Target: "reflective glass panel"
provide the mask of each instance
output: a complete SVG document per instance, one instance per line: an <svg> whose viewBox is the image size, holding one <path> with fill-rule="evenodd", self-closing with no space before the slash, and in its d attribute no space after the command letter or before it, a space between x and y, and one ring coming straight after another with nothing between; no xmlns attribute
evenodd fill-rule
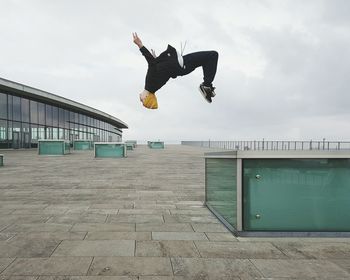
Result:
<svg viewBox="0 0 350 280"><path fill-rule="evenodd" d="M41 103L38 102L38 120L39 124L45 124L45 104Z"/></svg>
<svg viewBox="0 0 350 280"><path fill-rule="evenodd" d="M7 95L2 93L0 93L0 118L7 119Z"/></svg>
<svg viewBox="0 0 350 280"><path fill-rule="evenodd" d="M36 101L32 101L31 99L30 104L30 116L31 114L30 122L33 123L37 124L38 122L38 103Z"/></svg>
<svg viewBox="0 0 350 280"><path fill-rule="evenodd" d="M24 98L21 98L21 116L22 122L29 122L29 100Z"/></svg>
<svg viewBox="0 0 350 280"><path fill-rule="evenodd" d="M205 160L206 164L206 204L210 206L223 218L233 227L236 228L237 216L237 193L236 195L237 187L237 163L236 159L224 159L208 158Z"/></svg>
<svg viewBox="0 0 350 280"><path fill-rule="evenodd" d="M50 105L45 104L47 105L45 105L46 109L46 125L48 126L52 126L53 122L52 111L52 106Z"/></svg>
<svg viewBox="0 0 350 280"><path fill-rule="evenodd" d="M13 96L13 102L12 106L13 112L13 120L18 121L22 120L21 119L21 98L16 96Z"/></svg>
<svg viewBox="0 0 350 280"><path fill-rule="evenodd" d="M59 120L58 113L58 107L52 106L52 124L54 127L58 127ZM55 137L54 139L56 139Z"/></svg>
<svg viewBox="0 0 350 280"><path fill-rule="evenodd" d="M59 127L64 128L65 126L65 114L64 110L65 109L59 108Z"/></svg>
<svg viewBox="0 0 350 280"><path fill-rule="evenodd" d="M244 224L244 230L262 230L272 231L276 230L291 231L350 231L350 205L349 201L350 193L350 159L246 159L243 163L244 176L243 180Z"/></svg>

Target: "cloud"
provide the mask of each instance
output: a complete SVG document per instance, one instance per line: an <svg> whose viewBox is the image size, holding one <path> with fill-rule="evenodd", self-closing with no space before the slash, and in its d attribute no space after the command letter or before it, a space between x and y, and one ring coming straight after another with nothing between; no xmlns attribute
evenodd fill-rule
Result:
<svg viewBox="0 0 350 280"><path fill-rule="evenodd" d="M0 76L58 94L104 111L126 122L130 128L124 132L125 138L179 140L184 139L211 140L262 139L320 139L324 137L335 139L348 139L350 135L348 108L350 104L348 75L350 66L348 0L276 1L271 0L257 1L183 1L99 1L95 0L59 1L5 1L1 3L0 32L2 40L0 47ZM172 80L157 93L160 107L158 111L146 111L138 100L138 94L143 88L147 66L144 59L130 38L133 31L138 32L146 46L160 53L169 43L179 48L181 42L188 41L185 53L214 49L220 53L216 82L217 94L212 104L206 103L198 91L198 86L202 79L202 70L198 69L189 75Z"/></svg>

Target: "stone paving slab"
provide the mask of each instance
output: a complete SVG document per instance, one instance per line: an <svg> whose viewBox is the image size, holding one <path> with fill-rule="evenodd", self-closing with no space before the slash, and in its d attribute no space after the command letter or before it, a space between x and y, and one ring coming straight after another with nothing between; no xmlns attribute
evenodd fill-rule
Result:
<svg viewBox="0 0 350 280"><path fill-rule="evenodd" d="M48 258L18 258L7 268L0 274L1 276L6 275L33 276L44 275L86 275L87 272L92 261L92 257L52 257Z"/></svg>
<svg viewBox="0 0 350 280"><path fill-rule="evenodd" d="M290 242L289 243L283 242L273 242L273 244L283 252L283 253L292 258L303 258L326 259L349 259L350 263L350 243L312 243Z"/></svg>
<svg viewBox="0 0 350 280"><path fill-rule="evenodd" d="M12 233L14 236L13 240L14 239L42 239L61 240L83 240L87 234L87 232L74 232L70 231L68 232L22 232Z"/></svg>
<svg viewBox="0 0 350 280"><path fill-rule="evenodd" d="M13 203L1 203L0 206L1 209L11 209L15 210L22 209L43 209L47 207L49 205L47 204L31 204ZM18 192L18 190L15 191ZM27 214L29 213L24 213Z"/></svg>
<svg viewBox="0 0 350 280"><path fill-rule="evenodd" d="M205 234L204 233L188 232L152 232L152 239L155 240L207 240L207 238Z"/></svg>
<svg viewBox="0 0 350 280"><path fill-rule="evenodd" d="M0 272L1 272L15 260L15 258L1 258L0 256Z"/></svg>
<svg viewBox="0 0 350 280"><path fill-rule="evenodd" d="M350 275L350 263L349 259L331 259L333 260L329 260L333 263L337 265L348 272Z"/></svg>
<svg viewBox="0 0 350 280"><path fill-rule="evenodd" d="M151 240L151 232L104 232L100 231L102 232L90 232L86 235L85 240Z"/></svg>
<svg viewBox="0 0 350 280"><path fill-rule="evenodd" d="M24 257L49 257L58 245L59 241L55 240L41 239L30 240L26 239L12 239L9 241L0 241L0 258Z"/></svg>
<svg viewBox="0 0 350 280"><path fill-rule="evenodd" d="M37 279L40 280L139 280L137 276L41 276Z"/></svg>
<svg viewBox="0 0 350 280"><path fill-rule="evenodd" d="M139 280L187 280L189 279L184 277L178 276L141 276L140 275ZM237 279L233 279L231 280L235 280ZM237 280L239 280L238 277ZM204 279L207 280L209 279Z"/></svg>
<svg viewBox="0 0 350 280"><path fill-rule="evenodd" d="M16 224L6 228L3 232L65 232L69 231L72 227L72 225L66 224L36 223L33 223L29 224Z"/></svg>
<svg viewBox="0 0 350 280"><path fill-rule="evenodd" d="M107 223L162 223L164 222L163 217L162 215L135 215L129 214L131 215L123 214L119 214L117 215L109 215L108 220L107 218Z"/></svg>
<svg viewBox="0 0 350 280"><path fill-rule="evenodd" d="M118 214L119 210L119 209L84 209L72 209L67 211L66 214L98 214L103 215L114 214L114 215Z"/></svg>
<svg viewBox="0 0 350 280"><path fill-rule="evenodd" d="M264 242L245 243L237 242L215 242L195 241L196 246L198 249L202 257L207 258L229 258L246 259L253 258L272 259L279 258L277 259L286 258L286 257L283 253L270 243Z"/></svg>
<svg viewBox="0 0 350 280"><path fill-rule="evenodd" d="M173 215L187 215L202 216L200 215L207 216L212 216L212 215L208 209L204 208L200 208L198 209L182 209L170 210L170 214Z"/></svg>
<svg viewBox="0 0 350 280"><path fill-rule="evenodd" d="M284 260L252 259L251 262L262 272L265 277L294 277L298 279L308 277L331 279L344 277L343 278L349 277L350 280L350 274L335 264L329 261L323 260L290 260L292 259Z"/></svg>
<svg viewBox="0 0 350 280"><path fill-rule="evenodd" d="M100 275L104 276L117 275L136 275L165 276L169 276L173 275L171 263L169 258L147 257L96 257L93 261L89 270L88 275Z"/></svg>
<svg viewBox="0 0 350 280"><path fill-rule="evenodd" d="M220 223L216 224L205 224L197 223L193 223L191 224L195 232L203 232L220 233L230 233L228 229Z"/></svg>
<svg viewBox="0 0 350 280"><path fill-rule="evenodd" d="M141 257L200 257L197 249L193 241L176 241L173 240L169 241L136 241L136 256Z"/></svg>
<svg viewBox="0 0 350 280"><path fill-rule="evenodd" d="M121 209L118 211L118 215L126 214L129 215L153 215L166 214L170 214L170 211L167 209L149 209L145 208L147 209Z"/></svg>
<svg viewBox="0 0 350 280"><path fill-rule="evenodd" d="M263 276L249 260L233 259L200 258L171 258L171 260L175 276L183 276L188 277L192 279L198 279L215 278L219 279L223 277L236 277L237 279L246 278L254 279L254 277L259 277Z"/></svg>
<svg viewBox="0 0 350 280"><path fill-rule="evenodd" d="M48 220L47 223L57 223L61 224L68 223L66 224L83 223L103 223L105 222L107 218L107 214L85 214L81 215L75 214L69 214L67 215L62 215L53 217Z"/></svg>
<svg viewBox="0 0 350 280"><path fill-rule="evenodd" d="M101 204L103 203L96 204L92 204L89 209L130 209L134 208L134 202L130 201L117 201L112 204Z"/></svg>
<svg viewBox="0 0 350 280"><path fill-rule="evenodd" d="M38 276L1 276L0 280L36 280L40 277Z"/></svg>
<svg viewBox="0 0 350 280"><path fill-rule="evenodd" d="M136 231L140 231L143 232L147 231L162 232L193 232L193 229L189 223L167 223L155 224L151 224L147 223L149 224L136 224Z"/></svg>
<svg viewBox="0 0 350 280"><path fill-rule="evenodd" d="M231 232L227 233L226 232L222 233L218 232L214 233L210 233L206 232L206 235L210 242L211 241L224 241L231 242L238 241L237 239Z"/></svg>
<svg viewBox="0 0 350 280"><path fill-rule="evenodd" d="M140 201L135 201L135 209L162 209L166 210L170 209L174 209L177 207L173 204L161 203L157 203L157 201L148 201L138 200Z"/></svg>
<svg viewBox="0 0 350 280"><path fill-rule="evenodd" d="M68 210L67 208L65 209L19 209L15 210L10 214L17 215L26 215L30 214L35 215L61 215L65 214Z"/></svg>
<svg viewBox="0 0 350 280"><path fill-rule="evenodd" d="M0 241L5 241L15 236L15 233L0 233Z"/></svg>
<svg viewBox="0 0 350 280"><path fill-rule="evenodd" d="M135 224L131 223L122 223L112 224L92 223L77 223L72 227L71 231L86 231L90 232L91 231L95 232L100 231L107 231L114 232L112 231L122 232L126 232L135 231Z"/></svg>
<svg viewBox="0 0 350 280"><path fill-rule="evenodd" d="M8 210L0 209L0 217L4 216L5 215L11 214L15 211L17 210L10 209Z"/></svg>
<svg viewBox="0 0 350 280"><path fill-rule="evenodd" d="M186 215L163 215L164 219L166 223L211 223L218 224L219 222L216 217L210 216L196 215L192 216Z"/></svg>
<svg viewBox="0 0 350 280"><path fill-rule="evenodd" d="M1 224L6 223L10 224L13 223L19 224L26 223L26 224L31 223L44 223L52 216L48 215L43 215L45 216L39 215L14 215L10 214L10 215L1 216L0 221Z"/></svg>
<svg viewBox="0 0 350 280"><path fill-rule="evenodd" d="M52 256L56 257L69 256L75 256L79 257L92 256L134 256L135 246L135 241L131 240L100 240L96 241L94 240L85 240L81 241L65 241L61 242L55 251Z"/></svg>

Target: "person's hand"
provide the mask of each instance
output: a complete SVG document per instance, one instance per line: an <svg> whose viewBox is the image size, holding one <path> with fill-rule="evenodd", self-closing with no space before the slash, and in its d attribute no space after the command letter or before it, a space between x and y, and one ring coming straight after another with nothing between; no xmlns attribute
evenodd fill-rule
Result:
<svg viewBox="0 0 350 280"><path fill-rule="evenodd" d="M143 45L141 39L139 38L136 32L131 34L133 34L133 41L140 49Z"/></svg>
<svg viewBox="0 0 350 280"><path fill-rule="evenodd" d="M154 58L158 57L157 56L154 50L152 49L151 48L151 52Z"/></svg>

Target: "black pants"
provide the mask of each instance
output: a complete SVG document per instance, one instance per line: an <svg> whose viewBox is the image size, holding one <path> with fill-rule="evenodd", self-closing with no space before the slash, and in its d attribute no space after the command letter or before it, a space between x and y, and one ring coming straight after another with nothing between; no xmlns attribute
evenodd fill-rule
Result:
<svg viewBox="0 0 350 280"><path fill-rule="evenodd" d="M212 86L212 83L215 77L216 72L217 68L218 54L216 51L200 51L202 52L197 52L188 54L184 56L183 55L184 63L184 68L180 75L183 76L188 74L194 71L196 68L201 67L203 68L203 74L204 86Z"/></svg>

